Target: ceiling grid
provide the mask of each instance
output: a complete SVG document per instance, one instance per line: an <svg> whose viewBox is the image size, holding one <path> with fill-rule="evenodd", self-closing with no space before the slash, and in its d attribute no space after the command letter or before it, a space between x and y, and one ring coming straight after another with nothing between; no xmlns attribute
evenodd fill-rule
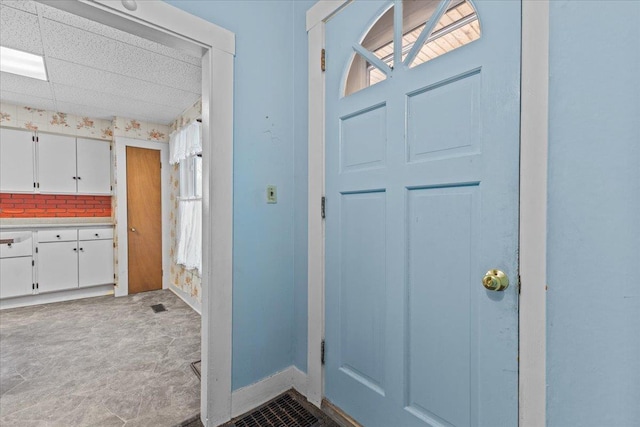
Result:
<svg viewBox="0 0 640 427"><path fill-rule="evenodd" d="M0 102L105 119L117 116L164 124L168 124L200 98L201 78L200 58L151 41L30 0L17 1L0 0L0 45L44 56L49 83L3 72L0 76Z"/></svg>

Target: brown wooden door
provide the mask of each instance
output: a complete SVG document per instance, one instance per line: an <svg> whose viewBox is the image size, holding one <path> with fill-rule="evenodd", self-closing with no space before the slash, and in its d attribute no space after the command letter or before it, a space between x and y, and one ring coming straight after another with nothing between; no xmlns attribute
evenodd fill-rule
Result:
<svg viewBox="0 0 640 427"><path fill-rule="evenodd" d="M156 150L130 147L126 147L128 245L128 272L129 294L162 289L162 232L161 209L161 168L160 151Z"/></svg>

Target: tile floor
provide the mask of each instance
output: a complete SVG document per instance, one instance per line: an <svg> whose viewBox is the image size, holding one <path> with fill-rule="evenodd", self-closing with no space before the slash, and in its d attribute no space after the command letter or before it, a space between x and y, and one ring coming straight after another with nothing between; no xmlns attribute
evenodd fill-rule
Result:
<svg viewBox="0 0 640 427"><path fill-rule="evenodd" d="M0 311L0 426L84 426L173 426L198 413L200 408L200 384L189 364L200 359L200 316L168 290L138 294L121 298L103 297L24 308ZM155 314L149 306L163 302L168 311Z"/></svg>

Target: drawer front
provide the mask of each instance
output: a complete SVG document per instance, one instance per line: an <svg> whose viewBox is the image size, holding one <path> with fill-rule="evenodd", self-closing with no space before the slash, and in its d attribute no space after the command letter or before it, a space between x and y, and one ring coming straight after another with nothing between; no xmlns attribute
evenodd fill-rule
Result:
<svg viewBox="0 0 640 427"><path fill-rule="evenodd" d="M91 240L96 240L113 239L113 230L112 226L107 228L84 228L78 230L78 239L82 241Z"/></svg>
<svg viewBox="0 0 640 427"><path fill-rule="evenodd" d="M32 232L28 231L29 232L0 232L0 258L31 256L33 253L32 236L33 238Z"/></svg>
<svg viewBox="0 0 640 427"><path fill-rule="evenodd" d="M78 233L78 229L60 229L56 230L38 230L38 242L49 242L72 241L77 240Z"/></svg>

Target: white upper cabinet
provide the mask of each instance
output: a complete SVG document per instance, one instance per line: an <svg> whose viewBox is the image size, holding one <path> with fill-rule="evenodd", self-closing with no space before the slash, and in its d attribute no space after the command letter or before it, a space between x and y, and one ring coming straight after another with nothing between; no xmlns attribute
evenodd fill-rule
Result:
<svg viewBox="0 0 640 427"><path fill-rule="evenodd" d="M69 194L88 194L111 195L111 159L110 144L105 141L95 140L48 134L39 134L37 143L38 161L38 181L40 193Z"/></svg>
<svg viewBox="0 0 640 427"><path fill-rule="evenodd" d="M75 194L77 190L76 157L76 144L75 137L46 134L38 134L38 175L40 193L70 194Z"/></svg>
<svg viewBox="0 0 640 427"><path fill-rule="evenodd" d="M0 192L18 192L23 193L35 191L34 147L33 136L33 132L14 129L0 128Z"/></svg>
<svg viewBox="0 0 640 427"><path fill-rule="evenodd" d="M77 138L77 192L81 194L111 194L111 153L109 143L103 141Z"/></svg>

